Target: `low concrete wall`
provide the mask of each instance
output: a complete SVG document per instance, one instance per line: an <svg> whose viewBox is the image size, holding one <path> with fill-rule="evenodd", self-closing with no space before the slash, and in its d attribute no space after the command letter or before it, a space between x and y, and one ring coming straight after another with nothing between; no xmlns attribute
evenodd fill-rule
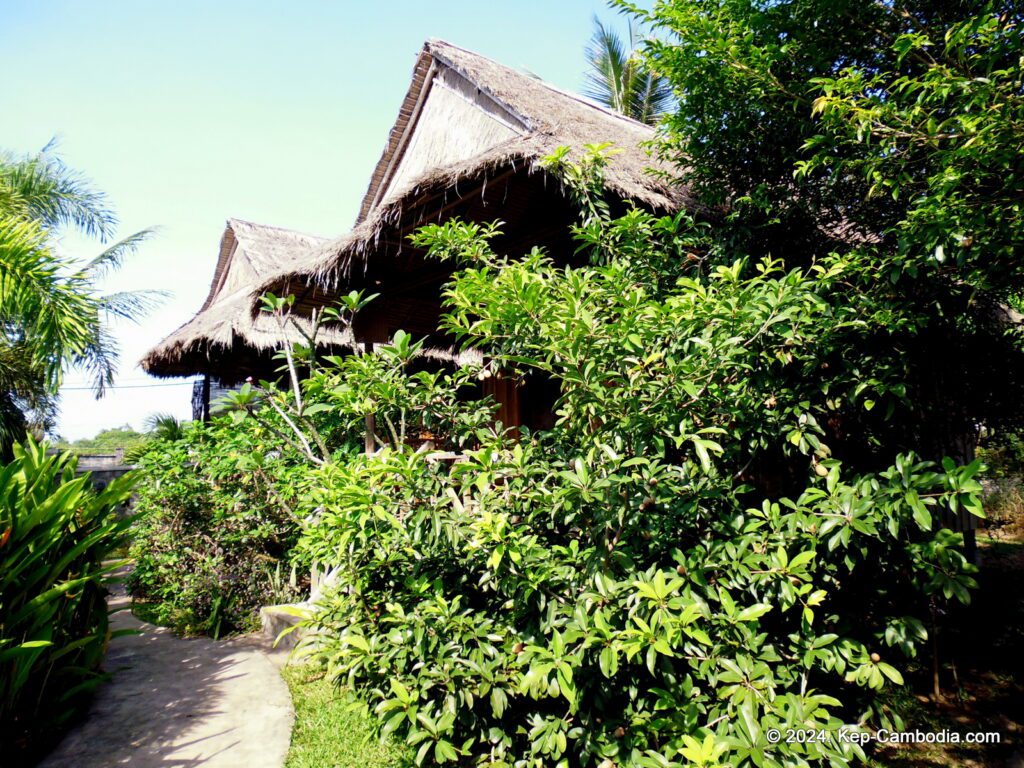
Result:
<svg viewBox="0 0 1024 768"><path fill-rule="evenodd" d="M90 471L94 487L98 490L103 490L112 480L125 474L135 467L129 465L115 468L97 469L84 469L79 465L78 475Z"/></svg>
<svg viewBox="0 0 1024 768"><path fill-rule="evenodd" d="M297 613L308 611L308 604L288 604L284 605L265 606L260 611L261 624L264 636L273 642L277 648L292 650L303 636L301 629L292 629L304 618ZM289 633L281 637L281 633L290 629Z"/></svg>
<svg viewBox="0 0 1024 768"><path fill-rule="evenodd" d="M114 479L125 474L135 467L124 463L124 449L117 449L114 453L106 454L82 454L78 456L77 474L91 473L94 486L97 490L102 490Z"/></svg>

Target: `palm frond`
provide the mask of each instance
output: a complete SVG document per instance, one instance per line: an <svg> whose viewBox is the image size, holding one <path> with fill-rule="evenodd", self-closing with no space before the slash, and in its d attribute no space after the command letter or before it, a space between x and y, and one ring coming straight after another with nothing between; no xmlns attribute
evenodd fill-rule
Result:
<svg viewBox="0 0 1024 768"><path fill-rule="evenodd" d="M668 81L662 77L640 68L633 92L633 100L630 112L633 118L650 125L656 124L660 117L675 107L675 96Z"/></svg>
<svg viewBox="0 0 1024 768"><path fill-rule="evenodd" d="M90 344L73 356L71 360L72 366L87 373L91 377L94 395L98 399L105 395L108 387L112 386L118 369L119 345L104 324L94 321L91 325L95 332Z"/></svg>
<svg viewBox="0 0 1024 768"><path fill-rule="evenodd" d="M629 43L628 47L618 35L595 17L595 31L585 50L588 68L585 75L584 95L619 113L648 124L655 124L665 112L672 108L674 96L667 80L653 73L647 68L639 49L644 39L631 24L628 29Z"/></svg>
<svg viewBox="0 0 1024 768"><path fill-rule="evenodd" d="M116 292L98 297L98 304L101 311L105 314L134 322L138 322L143 316L160 306L170 296L170 292L152 289Z"/></svg>
<svg viewBox="0 0 1024 768"><path fill-rule="evenodd" d="M89 236L95 236L104 241L112 235L118 220L107 203L106 196L95 188L80 174L68 168L61 159L52 152L52 141L43 151L35 155L20 158L8 153L0 154L0 185L3 207L8 210L17 209L26 217L40 222L53 231L69 225Z"/></svg>
<svg viewBox="0 0 1024 768"><path fill-rule="evenodd" d="M128 236L111 245L84 265L83 270L90 278L96 280L101 279L112 271L121 267L125 258L135 253L141 244L154 235L157 230L154 226L139 231Z"/></svg>
<svg viewBox="0 0 1024 768"><path fill-rule="evenodd" d="M52 387L58 386L62 360L66 355L80 353L90 344L94 334L88 319L96 313L96 305L81 278L66 274L67 264L55 256L48 247L45 231L36 222L13 219L0 215L0 318L6 338L24 341L27 349L39 366L47 371L47 378Z"/></svg>
<svg viewBox="0 0 1024 768"><path fill-rule="evenodd" d="M585 76L584 95L616 111L622 111L625 105L624 92L624 77L628 64L628 56L622 41L614 31L604 26L600 20L594 17L595 30L585 52L589 68Z"/></svg>
<svg viewBox="0 0 1024 768"><path fill-rule="evenodd" d="M144 425L146 432L155 439L172 441L179 439L183 436L185 428L185 423L169 413L153 413L145 419Z"/></svg>

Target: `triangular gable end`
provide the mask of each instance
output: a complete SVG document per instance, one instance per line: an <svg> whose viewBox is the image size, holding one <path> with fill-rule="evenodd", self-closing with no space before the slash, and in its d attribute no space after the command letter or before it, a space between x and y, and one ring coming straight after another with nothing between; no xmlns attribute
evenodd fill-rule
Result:
<svg viewBox="0 0 1024 768"><path fill-rule="evenodd" d="M527 134L530 130L522 118L494 99L476 84L431 54L428 46L420 55L411 85L362 204L358 221L362 221L372 209L430 171L471 159L509 140Z"/></svg>
<svg viewBox="0 0 1024 768"><path fill-rule="evenodd" d="M224 232L222 236L215 270L208 295L198 311L202 312L211 306L222 292L231 269L238 243L230 219L226 223Z"/></svg>
<svg viewBox="0 0 1024 768"><path fill-rule="evenodd" d="M265 276L264 271L254 264L247 247L244 235L252 228L273 229L230 218L226 223L214 276L209 294L199 311L203 311L215 303L232 297L243 292L249 292Z"/></svg>
<svg viewBox="0 0 1024 768"><path fill-rule="evenodd" d="M232 218L227 220L221 240L216 267L209 292L199 311L203 312L215 304L224 301L229 301L244 293L250 293L272 272L286 268L297 261L301 261L323 244L324 238L287 229Z"/></svg>

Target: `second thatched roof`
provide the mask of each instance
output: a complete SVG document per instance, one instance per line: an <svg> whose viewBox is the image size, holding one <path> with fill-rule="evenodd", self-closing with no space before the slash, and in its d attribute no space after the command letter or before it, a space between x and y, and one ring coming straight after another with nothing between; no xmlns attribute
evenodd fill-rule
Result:
<svg viewBox="0 0 1024 768"><path fill-rule="evenodd" d="M238 342L255 351L270 351L281 347L282 333L274 318L255 310L259 298L258 287L265 278L281 269L299 265L326 242L326 238L236 219L229 219L226 224L210 289L205 301L195 316L168 336L142 358L141 365L148 373L159 376L189 375L216 367L220 353L233 349ZM345 343L338 333L324 338L325 343ZM293 328L287 332L292 341L301 341L301 335Z"/></svg>

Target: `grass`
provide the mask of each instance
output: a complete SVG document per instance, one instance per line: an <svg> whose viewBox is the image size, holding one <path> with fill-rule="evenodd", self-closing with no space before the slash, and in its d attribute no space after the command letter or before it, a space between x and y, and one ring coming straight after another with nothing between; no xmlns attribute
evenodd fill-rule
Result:
<svg viewBox="0 0 1024 768"><path fill-rule="evenodd" d="M311 664L285 667L281 674L290 688L295 714L295 722L285 768L396 768L408 763L408 754L402 746L393 742L380 742L374 734L370 714L358 705L353 696L342 691Z"/></svg>

